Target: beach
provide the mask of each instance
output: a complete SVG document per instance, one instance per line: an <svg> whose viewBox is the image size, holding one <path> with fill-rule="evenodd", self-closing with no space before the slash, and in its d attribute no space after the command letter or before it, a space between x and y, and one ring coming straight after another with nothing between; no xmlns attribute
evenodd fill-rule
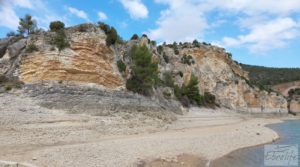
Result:
<svg viewBox="0 0 300 167"><path fill-rule="evenodd" d="M1 124L0 133L0 160L7 161L30 164L36 166L79 166L113 166L117 167L132 166L151 166L151 163L163 161L167 163L184 164L184 161L196 161L205 166L209 165L210 161L221 157L237 149L273 142L279 138L278 134L273 130L264 126L269 124L280 123L282 120L290 117L258 117L241 114L225 109L218 109L192 108L182 116L177 116L177 120L172 123L163 122L158 119L149 120L142 116L136 116L136 118L131 120L125 117L109 116L92 116L81 114L69 114L63 111L43 108L37 105L32 99L12 94L2 94L0 100L0 120Z"/></svg>

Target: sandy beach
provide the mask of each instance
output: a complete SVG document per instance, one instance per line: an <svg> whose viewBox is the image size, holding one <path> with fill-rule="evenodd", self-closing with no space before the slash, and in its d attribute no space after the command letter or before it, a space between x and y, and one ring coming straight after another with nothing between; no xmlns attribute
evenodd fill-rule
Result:
<svg viewBox="0 0 300 167"><path fill-rule="evenodd" d="M47 109L39 106L32 99L12 94L2 94L0 100L0 160L31 164L36 166L47 167L57 167L72 166L77 167L112 166L117 167L132 166L164 166L162 162L166 162L165 166L171 163L179 165L189 166L198 165L208 166L209 161L223 156L237 149L257 145L274 141L279 137L276 132L264 126L266 125L281 122L282 118L258 118L253 116L238 114L233 111L222 109L217 110L193 108L188 112L182 116L178 116L177 120L171 124L167 123L155 118L147 118L139 114L132 119L127 118L122 115L120 117L114 116L92 116L81 114L69 114L63 111ZM184 165L184 161L191 162Z"/></svg>

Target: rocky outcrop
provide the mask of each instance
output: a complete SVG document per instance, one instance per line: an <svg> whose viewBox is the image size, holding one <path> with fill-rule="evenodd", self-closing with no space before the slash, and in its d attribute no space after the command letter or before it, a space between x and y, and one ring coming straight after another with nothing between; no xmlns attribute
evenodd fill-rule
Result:
<svg viewBox="0 0 300 167"><path fill-rule="evenodd" d="M290 106L290 111L297 114L300 114L300 97L297 98L292 100L291 99Z"/></svg>
<svg viewBox="0 0 300 167"><path fill-rule="evenodd" d="M170 59L170 63L161 64L161 72L171 72L175 75L175 79L178 85L181 85L188 82L188 81L192 73L200 79L199 88L202 94L208 92L216 96L217 102L223 107L237 110L243 112L256 112L263 113L276 112L287 113L287 102L284 97L275 93L270 93L260 90L254 86L247 83L248 76L247 72L243 71L241 67L230 58L223 48L222 48L200 44L199 46L194 46L190 44L187 44L178 46L179 54L175 54L173 49L167 46L162 49ZM194 59L195 63L190 65L182 63L181 58L185 55L190 55ZM184 73L182 78L178 75L179 72Z"/></svg>
<svg viewBox="0 0 300 167"><path fill-rule="evenodd" d="M91 26L84 32L72 32L75 30L71 29L66 31L70 42L70 47L60 51L53 47L46 39L49 38L47 33L39 34L31 37L28 42L33 43L39 48L39 51L29 54L23 60L20 66L20 80L26 83L34 83L42 81L58 81L69 82L94 83L112 89L118 88L124 84L122 79L114 63L114 53L105 44L105 34L100 30Z"/></svg>
<svg viewBox="0 0 300 167"><path fill-rule="evenodd" d="M101 116L113 115L120 112L130 113L137 112L144 114L148 116L155 117L162 119L168 122L172 121L172 119L175 119L170 112L171 111L178 114L182 114L181 107L180 103L174 100L167 100L159 98L152 98L146 97L126 91L118 90L106 90L91 86L90 87L74 85L55 84L30 84L25 86L24 90L27 95L39 101L42 106L49 108L62 109L70 112L71 113L83 113L92 115Z"/></svg>
<svg viewBox="0 0 300 167"><path fill-rule="evenodd" d="M0 75L15 76L28 85L44 82L54 82L63 83L67 85L75 83L81 85L93 84L97 86L101 86L105 90L110 90L110 93L106 93L99 95L92 95L95 100L93 104L85 105L79 101L71 101L69 106L78 106L74 108L85 109L79 106L89 107L92 112L94 107L98 109L104 106L117 108L118 111L128 107L140 110L139 106L156 110L160 110L165 107L171 110L177 111L180 107L174 95L171 88L165 87L159 87L154 90L155 94L150 100L146 98L129 96L125 91L117 92L125 88L125 80L129 78L131 65L130 50L133 45L146 45L153 54L153 60L159 64L159 75L162 80L165 72L171 73L176 84L180 86L188 82L192 74L199 78L199 89L201 94L208 92L215 95L217 103L221 106L243 112L256 112L263 113L276 112L287 113L287 103L284 97L275 93L270 93L259 89L252 85L248 85L248 73L243 70L238 64L231 59L224 49L218 47L205 44L200 44L196 45L189 43L178 45L175 48L170 45L163 45L159 52L158 47L153 45L147 37L143 37L137 40L133 40L107 47L106 44L106 34L98 27L91 24L87 24L69 28L64 31L71 46L60 51L51 42L56 33L52 32L38 32L32 35L27 39L23 39L16 42L0 41L0 51L6 50L4 54L0 59ZM122 76L119 72L116 64L117 60L123 60L127 66L126 72ZM24 48L31 44L37 45L38 50L28 54ZM193 60L191 64L184 63L182 59L184 55L191 56ZM60 104L61 108L65 105L55 100L55 96L47 100L54 102L50 104ZM71 97L60 96L62 102ZM169 61L167 63L163 55L167 56ZM163 95L167 93L171 95L167 98ZM176 48L179 53L174 52ZM39 92L43 94L50 92ZM101 101L101 99L106 99L106 101ZM65 94L61 92L58 94Z"/></svg>

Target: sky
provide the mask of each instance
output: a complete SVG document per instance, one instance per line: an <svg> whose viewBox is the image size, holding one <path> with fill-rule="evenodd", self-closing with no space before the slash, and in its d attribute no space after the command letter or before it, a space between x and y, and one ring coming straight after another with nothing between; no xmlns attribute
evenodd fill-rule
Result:
<svg viewBox="0 0 300 167"><path fill-rule="evenodd" d="M0 0L0 38L5 37L8 32L17 30L19 18L29 13L38 22L38 27L47 30L50 22L59 20L70 26L88 22L93 23L100 21L104 22L116 28L121 37L127 40L135 33L139 35L146 34L151 40L155 40L159 43L166 42L170 43L177 42L188 42L196 39L201 42L205 42L224 47L227 51L232 53L235 60L245 64L259 65L271 67L300 67L300 0L188 0Z"/></svg>

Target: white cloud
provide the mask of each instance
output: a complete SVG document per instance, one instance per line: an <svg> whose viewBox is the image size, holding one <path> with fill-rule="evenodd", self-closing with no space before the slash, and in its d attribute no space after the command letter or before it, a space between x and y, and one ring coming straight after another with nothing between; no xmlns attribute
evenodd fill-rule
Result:
<svg viewBox="0 0 300 167"><path fill-rule="evenodd" d="M158 28L154 29L150 29L147 33L152 39L170 42L177 41L193 41L191 40L202 38L204 30L209 27L207 22L205 18L201 12L199 12L199 7L197 3L196 4L186 0L173 0L175 1L167 0L156 0L157 3L161 3L168 4L169 8L161 12L161 15L157 22Z"/></svg>
<svg viewBox="0 0 300 167"><path fill-rule="evenodd" d="M11 7L2 7L4 6L0 7L0 14L2 18L0 20L0 26L1 26L11 29L16 29L18 26L19 18Z"/></svg>
<svg viewBox="0 0 300 167"><path fill-rule="evenodd" d="M38 26L39 28L48 29L49 23L52 21L59 20L64 22L67 24L67 15L62 15L50 6L48 1L44 0L0 0L0 16L2 16L2 19L0 19L0 27L4 27L8 28L12 30L17 30L19 22L19 18L24 16L22 14L21 16L17 14L18 11L22 11L24 9L28 10L28 13L32 15L35 20L37 20Z"/></svg>
<svg viewBox="0 0 300 167"><path fill-rule="evenodd" d="M294 20L292 18L286 17L284 18L279 18L275 20L272 20L268 22L262 22L251 27L250 26L250 31L249 33L245 35L241 35L235 38L228 37L224 37L223 42L224 46L235 47L245 46L247 47L253 52L264 52L274 48L278 48L283 47L286 45L287 41L297 38L300 34L299 24Z"/></svg>
<svg viewBox="0 0 300 167"><path fill-rule="evenodd" d="M215 0L209 2L211 8L215 8L224 9L232 11L242 12L251 15L259 13L279 14L281 15L288 14L292 12L296 12L300 10L300 1L298 0L277 0L276 2L273 0Z"/></svg>
<svg viewBox="0 0 300 167"><path fill-rule="evenodd" d="M0 22L0 26L2 26L13 30L17 29L19 21L19 18L16 13L14 9L14 7L19 7L31 9L32 7L32 5L30 1L28 0L14 0L8 1L2 0L4 1L0 1L0 15L1 17Z"/></svg>
<svg viewBox="0 0 300 167"><path fill-rule="evenodd" d="M30 0L12 0L11 2L15 5L25 8L29 8L29 9L33 8L33 6Z"/></svg>
<svg viewBox="0 0 300 167"><path fill-rule="evenodd" d="M190 40L194 38L200 39L210 32L214 32L214 28L219 28L225 23L237 28L236 32L240 32L240 34L233 36L225 35L219 44L234 47L245 47L254 52L267 51L275 48L284 47L290 41L296 39L299 35L300 25L295 18L295 12L299 17L300 11L300 0L277 0L275 3L274 0L201 0L153 0L157 3L167 5L167 8L162 11L160 17L157 21L157 28L148 30L147 34L152 38L156 40L167 41L181 41ZM221 16L212 19L210 14Z"/></svg>
<svg viewBox="0 0 300 167"><path fill-rule="evenodd" d="M71 7L68 7L68 11L72 14L73 14L78 17L86 20L89 20L88 16L83 10L79 10L75 8Z"/></svg>
<svg viewBox="0 0 300 167"><path fill-rule="evenodd" d="M108 17L107 16L105 13L100 11L101 12L96 13L98 14L98 18L101 20L107 20Z"/></svg>
<svg viewBox="0 0 300 167"><path fill-rule="evenodd" d="M147 7L143 4L141 0L120 0L120 1L125 9L127 10L130 15L132 19L144 19L148 17L148 12L149 14Z"/></svg>

